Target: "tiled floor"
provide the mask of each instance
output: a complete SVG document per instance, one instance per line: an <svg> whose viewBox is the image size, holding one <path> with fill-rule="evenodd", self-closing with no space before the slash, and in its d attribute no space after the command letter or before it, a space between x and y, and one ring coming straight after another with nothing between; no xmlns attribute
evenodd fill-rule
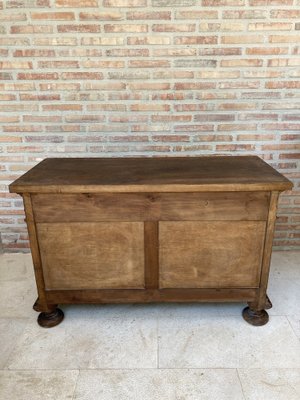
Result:
<svg viewBox="0 0 300 400"><path fill-rule="evenodd" d="M36 296L30 255L8 254L0 256L0 400L115 400L264 400L300 400L300 252L273 252L269 294L274 306L269 312L271 321L263 327L249 326L240 315L245 304L198 304L74 306L62 307L65 313L65 320L59 326L48 330L39 327L36 322L37 314L31 309Z"/></svg>

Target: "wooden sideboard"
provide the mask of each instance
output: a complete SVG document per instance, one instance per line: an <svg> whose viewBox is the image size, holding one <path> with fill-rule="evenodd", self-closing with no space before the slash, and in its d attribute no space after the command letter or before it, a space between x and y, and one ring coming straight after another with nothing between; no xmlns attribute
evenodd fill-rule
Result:
<svg viewBox="0 0 300 400"><path fill-rule="evenodd" d="M56 305L72 303L179 302L247 302L248 306L243 311L244 320L254 325L262 325L268 322L267 308L272 307L267 295L267 287L278 196L280 192L292 188L291 182L259 158L254 156L209 157L170 158L52 158L44 160L10 185L10 190L23 196L38 293L34 309L40 312L37 322L44 327L53 327L62 321L63 313Z"/></svg>

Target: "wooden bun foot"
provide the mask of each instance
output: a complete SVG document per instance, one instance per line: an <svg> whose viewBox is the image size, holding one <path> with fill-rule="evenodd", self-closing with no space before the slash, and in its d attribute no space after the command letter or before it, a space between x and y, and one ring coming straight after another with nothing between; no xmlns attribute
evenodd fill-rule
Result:
<svg viewBox="0 0 300 400"><path fill-rule="evenodd" d="M37 321L40 326L46 328L50 328L55 326L59 324L64 318L64 314L62 310L58 308L56 308L56 309L49 313L47 313L43 312L39 314Z"/></svg>
<svg viewBox="0 0 300 400"><path fill-rule="evenodd" d="M245 321L252 325L257 326L261 326L267 324L269 320L269 316L267 312L264 310L257 311L253 310L252 310L248 307L247 307L243 310L242 314Z"/></svg>

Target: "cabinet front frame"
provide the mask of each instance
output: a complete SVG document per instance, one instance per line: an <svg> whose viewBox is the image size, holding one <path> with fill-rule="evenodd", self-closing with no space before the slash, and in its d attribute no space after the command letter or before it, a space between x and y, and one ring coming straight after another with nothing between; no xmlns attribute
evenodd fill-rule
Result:
<svg viewBox="0 0 300 400"><path fill-rule="evenodd" d="M159 265L158 249L159 245L158 230L158 219L148 220L143 218L144 224L145 256L145 289L96 289L90 290L86 289L78 290L46 290L44 281L40 251L36 227L36 223L35 214L36 210L34 202L30 193L23 193L26 217L33 260L40 306L46 311L50 304L78 303L131 302L161 302L176 301L181 302L222 301L244 301L251 302L259 307L265 300L268 279L273 236L277 203L279 192L252 192L254 193L267 193L268 199L267 208L267 212L264 212L264 219L267 225L265 237L260 282L259 288L212 288L190 289L158 289ZM157 202L155 196L153 197L147 197L150 204ZM246 192L251 195L251 192Z"/></svg>

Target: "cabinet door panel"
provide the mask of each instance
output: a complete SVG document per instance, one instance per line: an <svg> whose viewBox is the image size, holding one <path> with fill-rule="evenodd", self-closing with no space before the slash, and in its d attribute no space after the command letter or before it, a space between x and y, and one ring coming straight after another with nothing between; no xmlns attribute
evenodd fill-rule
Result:
<svg viewBox="0 0 300 400"><path fill-rule="evenodd" d="M42 262L43 271L46 289L99 289L144 288L144 231L142 222L104 223L37 223L37 230Z"/></svg>
<svg viewBox="0 0 300 400"><path fill-rule="evenodd" d="M193 221L175 222L159 222L160 288L202 288L259 287L265 228L265 222L261 221Z"/></svg>

